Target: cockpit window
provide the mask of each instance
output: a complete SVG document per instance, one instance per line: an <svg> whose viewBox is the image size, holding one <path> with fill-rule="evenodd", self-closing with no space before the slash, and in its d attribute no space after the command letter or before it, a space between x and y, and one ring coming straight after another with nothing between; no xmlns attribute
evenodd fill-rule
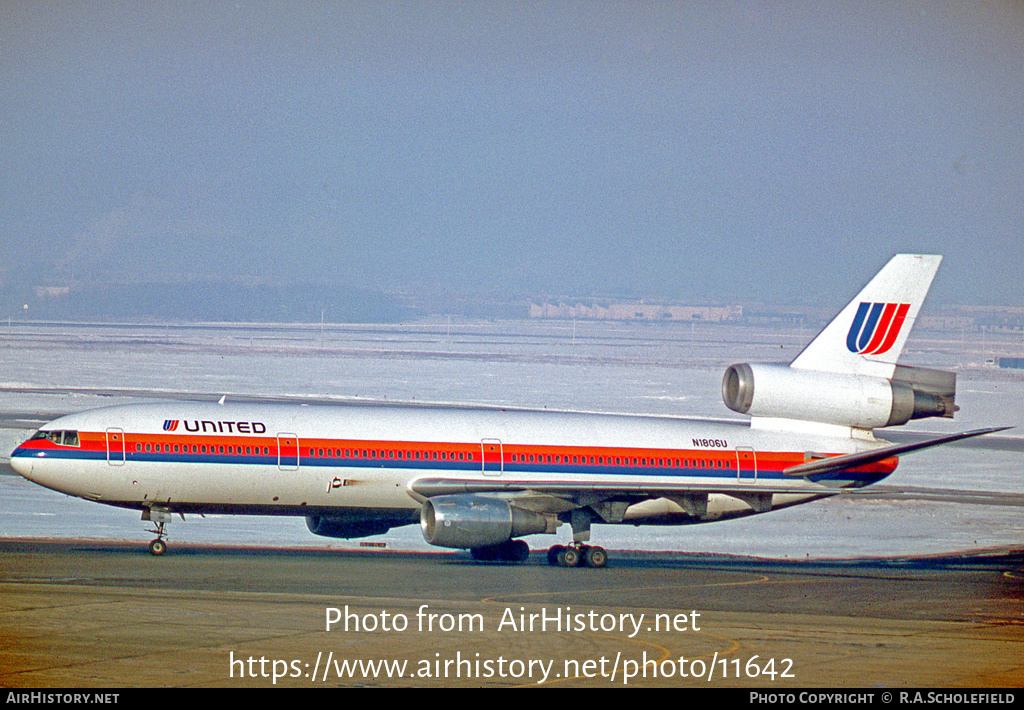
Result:
<svg viewBox="0 0 1024 710"><path fill-rule="evenodd" d="M79 446L79 439L78 432L74 430L61 430L51 431L39 430L32 436L30 440L46 440L58 445L71 446Z"/></svg>

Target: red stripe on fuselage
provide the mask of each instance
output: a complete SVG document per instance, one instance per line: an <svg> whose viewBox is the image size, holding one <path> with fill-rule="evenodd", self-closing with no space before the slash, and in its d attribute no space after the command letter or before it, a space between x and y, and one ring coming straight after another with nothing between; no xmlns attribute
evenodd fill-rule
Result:
<svg viewBox="0 0 1024 710"><path fill-rule="evenodd" d="M624 447L586 447L500 444L494 443L496 451L488 452L487 463L507 465L616 466L659 468L730 469L739 465L736 451L732 449L705 450L701 449L644 449ZM298 436L300 460L325 459L366 460L422 463L481 462L481 443L406 442L365 440L304 439ZM279 454L277 437L173 436L124 433L126 455L153 453L219 456L275 456ZM106 433L79 432L80 443L78 447L60 445L43 439L26 441L20 448L29 450L66 451L81 450L107 454ZM759 473L776 472L804 461L804 454L796 452L756 452L756 467ZM895 469L896 461L894 457L878 464L851 470L889 472ZM295 445L291 443L285 455L295 456ZM745 460L741 466L753 468L754 462Z"/></svg>

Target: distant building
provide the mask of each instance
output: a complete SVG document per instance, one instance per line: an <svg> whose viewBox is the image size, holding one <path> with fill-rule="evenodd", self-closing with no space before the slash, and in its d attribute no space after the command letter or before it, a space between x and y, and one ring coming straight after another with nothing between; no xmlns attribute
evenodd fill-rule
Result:
<svg viewBox="0 0 1024 710"><path fill-rule="evenodd" d="M678 322L719 322L740 320L743 316L743 308L739 306L683 306L659 304L641 303L613 303L588 305L580 303L574 305L546 303L529 305L529 318L597 320L671 321Z"/></svg>

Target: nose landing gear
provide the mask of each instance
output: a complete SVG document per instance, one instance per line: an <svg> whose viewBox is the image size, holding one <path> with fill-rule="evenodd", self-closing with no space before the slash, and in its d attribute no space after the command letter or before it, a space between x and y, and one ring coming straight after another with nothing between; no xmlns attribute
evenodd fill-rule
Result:
<svg viewBox="0 0 1024 710"><path fill-rule="evenodd" d="M161 556L166 552L167 546L162 538L158 537L150 542L149 549L150 554L157 556ZM163 534L158 532L158 535Z"/></svg>
<svg viewBox="0 0 1024 710"><path fill-rule="evenodd" d="M146 521L150 521L155 524L155 528L148 531L157 535L156 539L152 540L148 547L150 553L154 556L162 556L167 550L167 543L163 540L167 535L165 529L165 525L171 522L171 514L169 510L152 506L143 510L142 516L142 520Z"/></svg>

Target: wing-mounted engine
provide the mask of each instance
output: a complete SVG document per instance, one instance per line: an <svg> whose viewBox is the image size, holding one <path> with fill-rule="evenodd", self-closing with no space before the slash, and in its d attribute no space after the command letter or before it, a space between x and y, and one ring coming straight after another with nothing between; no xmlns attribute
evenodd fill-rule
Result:
<svg viewBox="0 0 1024 710"><path fill-rule="evenodd" d="M553 533L558 523L554 517L520 508L502 498L470 494L438 496L428 499L422 507L420 515L421 530L426 541L437 546L455 548L478 548L500 544L519 536L542 533Z"/></svg>
<svg viewBox="0 0 1024 710"><path fill-rule="evenodd" d="M863 375L798 369L782 364L743 364L731 365L724 373L722 388L724 403L735 412L752 416L790 419L869 429L903 424L913 419L936 417L953 418L955 411L955 374L932 369L897 366L891 379Z"/></svg>

